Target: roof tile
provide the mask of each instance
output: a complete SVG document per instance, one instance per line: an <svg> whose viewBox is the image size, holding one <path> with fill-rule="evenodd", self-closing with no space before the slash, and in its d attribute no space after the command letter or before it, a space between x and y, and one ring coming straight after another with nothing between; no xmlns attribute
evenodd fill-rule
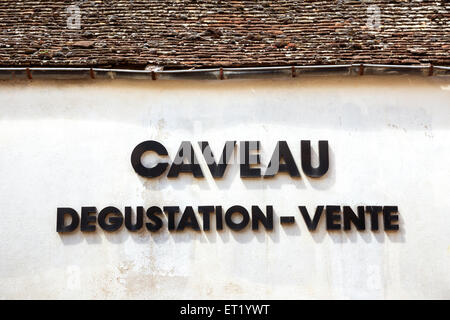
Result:
<svg viewBox="0 0 450 320"><path fill-rule="evenodd" d="M421 0L389 1L385 0L355 1L346 0L326 1L306 0L302 1L174 0L144 0L38 1L34 0L20 1L0 0L0 66L100 66L144 68L148 65L158 65L169 69L229 66L247 66L298 65L356 63L380 63L393 64L428 63L450 65L450 0ZM70 6L78 4L80 11L80 24L77 30L77 8Z"/></svg>

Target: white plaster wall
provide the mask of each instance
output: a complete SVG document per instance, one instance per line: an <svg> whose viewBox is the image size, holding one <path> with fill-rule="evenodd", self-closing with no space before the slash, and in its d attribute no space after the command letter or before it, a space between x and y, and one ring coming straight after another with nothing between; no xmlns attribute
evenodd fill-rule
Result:
<svg viewBox="0 0 450 320"><path fill-rule="evenodd" d="M434 78L386 77L364 78L313 78L290 80L238 81L166 81L2 82L0 89L0 299L29 298L143 298L154 299L177 298L252 298L290 299L331 298L425 298L450 299L450 82ZM261 140L265 164L278 140L287 140L300 168L300 139L310 139L315 149L319 139L329 140L330 168L326 176L316 181L306 177L295 181L283 175L271 180L240 180L238 165L231 166L223 180L213 180L202 162L206 179L195 179L185 175L175 180L160 179L150 180L139 177L130 166L130 153L137 144L148 139L162 141L173 158L181 140L208 140L217 157L226 140ZM143 230L135 235L124 229L113 234L99 230L92 234L75 233L62 235L56 232L56 207L67 206L80 210L81 206L123 206L206 205L230 205L274 205L275 215L297 215L296 226L282 227L276 218L273 232L247 230L234 232L225 227L223 231L169 233L166 229L156 234ZM297 209L297 205L306 205L310 211L319 205L398 205L400 213L400 232L326 232L324 216L315 234L308 231Z"/></svg>

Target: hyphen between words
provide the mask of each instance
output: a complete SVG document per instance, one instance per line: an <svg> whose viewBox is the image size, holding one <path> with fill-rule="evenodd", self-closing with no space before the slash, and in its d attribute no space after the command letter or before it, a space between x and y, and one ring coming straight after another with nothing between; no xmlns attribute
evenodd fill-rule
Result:
<svg viewBox="0 0 450 320"><path fill-rule="evenodd" d="M126 229L132 232L139 231L144 227L151 232L156 232L167 226L168 231L181 231L189 229L197 231L209 231L213 221L216 230L222 230L225 225L232 230L239 231L251 226L251 230L274 230L274 206L266 206L265 211L256 205L251 206L251 211L240 205L235 205L225 210L219 205L204 205L197 207L198 216L195 214L193 206L186 206L183 211L179 206L150 207L146 210L140 206L136 207L135 215L131 206L125 206L124 215L121 210L113 206L106 207L99 211L93 206L81 207L81 217L74 208L61 207L57 209L57 232L73 232L80 226L81 232L91 232L96 230L96 223L102 229L109 232L117 231L125 224ZM350 206L330 205L317 205L312 217L305 206L298 206L299 211L309 231L316 230L324 211L327 230L351 230L353 225L356 230L366 230L366 214L370 221L370 230L375 231L380 229L379 216L382 216L384 231L399 231L397 206L376 205L358 206L355 211ZM196 178L204 178L203 173L191 143L186 141L182 142L172 163L162 159L169 156L167 150L160 142L148 140L138 144L131 153L131 163L136 173L145 178L158 178L169 168L167 178L177 178L180 173L189 174ZM272 178L281 173L287 173L290 177L299 179L301 175L286 141L279 141L276 146L265 172L261 174L260 147L260 141L240 141L240 178ZM328 141L319 141L318 165L313 168L311 158L311 141L301 140L301 166L305 175L312 178L319 178L325 175L329 167ZM210 172L213 178L223 178L235 148L237 141L226 141L218 164L207 141L200 141L199 145ZM151 167L144 166L142 162L143 155L149 152L155 153L161 158L157 164ZM295 216L280 216L279 220L281 225L295 224ZM168 219L163 219L165 214Z"/></svg>

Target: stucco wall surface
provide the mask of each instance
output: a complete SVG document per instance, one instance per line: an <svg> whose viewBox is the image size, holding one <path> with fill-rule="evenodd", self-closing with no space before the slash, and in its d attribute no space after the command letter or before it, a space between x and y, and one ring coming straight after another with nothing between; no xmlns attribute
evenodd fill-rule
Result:
<svg viewBox="0 0 450 320"><path fill-rule="evenodd" d="M450 299L450 81L434 78L403 77L301 78L292 80L166 81L2 82L0 89L0 299L31 298L142 298L146 299L237 298L304 299L327 298L425 298ZM213 180L205 163L199 156L205 178L197 179L185 174L176 179L145 179L136 174L129 161L132 149L143 140L157 140L165 145L172 159L182 141L208 141L217 158L227 140L261 140L263 168L268 161L277 141L286 140L300 169L300 140L310 140L315 151L319 140L329 140L330 168L325 177L293 179L282 174L272 179L240 179L238 164L231 164L222 180ZM123 228L119 232L108 233L100 229L93 233L56 233L56 207L71 207L79 211L82 206L95 206L100 209L109 206L188 206L211 205L274 206L275 216L294 215L297 220L294 226L281 226L276 217L273 231L247 229L237 232L230 230L168 232L166 227L156 234L145 230L133 233ZM316 205L398 205L400 219L398 232L372 231L326 231L323 216L315 233L308 231L296 206L305 205L312 212ZM237 147L233 160L239 159Z"/></svg>

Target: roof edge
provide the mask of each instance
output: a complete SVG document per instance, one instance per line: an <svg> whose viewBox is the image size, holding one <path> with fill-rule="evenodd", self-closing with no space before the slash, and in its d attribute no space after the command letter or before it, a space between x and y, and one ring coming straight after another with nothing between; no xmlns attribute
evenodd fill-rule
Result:
<svg viewBox="0 0 450 320"><path fill-rule="evenodd" d="M351 76L376 75L410 75L433 76L450 76L450 66L435 66L431 64L423 65L394 65L361 63L363 64L321 65L250 67L227 67L196 69L179 69L173 70L151 69L119 69L82 67L78 68L72 67L0 67L0 80L43 79L52 80L101 79L121 79L125 78L147 80L162 80L185 79L210 80L269 78L301 77L307 75L347 75Z"/></svg>

